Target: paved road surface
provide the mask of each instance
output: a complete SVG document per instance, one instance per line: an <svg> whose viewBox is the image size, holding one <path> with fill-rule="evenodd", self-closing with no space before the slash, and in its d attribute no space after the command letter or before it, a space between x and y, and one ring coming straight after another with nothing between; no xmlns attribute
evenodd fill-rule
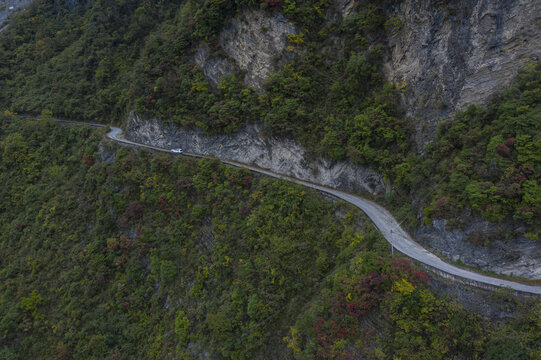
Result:
<svg viewBox="0 0 541 360"><path fill-rule="evenodd" d="M30 4L33 0L0 0L0 33L8 26L3 24L8 16L13 13L25 7Z"/></svg>
<svg viewBox="0 0 541 360"><path fill-rule="evenodd" d="M457 267L444 261L424 248L413 240L410 235L403 230L391 214L382 206L358 196L341 191L276 173L249 165L227 160L218 159L224 163L239 167L243 167L255 172L303 185L330 194L346 201L356 206L366 213L390 244L396 249L402 253L437 271L479 286L496 287L507 287L520 292L541 295L541 286L531 285L495 278ZM110 127L110 131L106 136L110 139L120 143L171 153L171 150L138 143L123 139L121 128ZM64 121L64 123L79 124L101 127L104 125ZM186 156L201 158L208 157L198 154L182 153Z"/></svg>

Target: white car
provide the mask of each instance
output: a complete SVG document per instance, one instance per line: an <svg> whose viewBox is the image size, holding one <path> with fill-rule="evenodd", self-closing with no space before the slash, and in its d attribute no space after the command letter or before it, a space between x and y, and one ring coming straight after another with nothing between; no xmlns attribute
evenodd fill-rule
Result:
<svg viewBox="0 0 541 360"><path fill-rule="evenodd" d="M180 148L174 148L176 149L171 149L171 152L179 154L183 153L183 150Z"/></svg>

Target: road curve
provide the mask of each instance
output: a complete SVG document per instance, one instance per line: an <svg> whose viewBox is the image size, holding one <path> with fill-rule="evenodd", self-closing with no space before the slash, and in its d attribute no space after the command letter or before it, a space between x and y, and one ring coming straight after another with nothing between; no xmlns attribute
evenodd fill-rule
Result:
<svg viewBox="0 0 541 360"><path fill-rule="evenodd" d="M276 173L249 165L228 160L218 159L222 162L233 166L242 167L258 173L299 184L327 193L344 200L358 207L368 216L390 244L396 249L407 256L435 270L477 285L488 287L506 287L522 293L541 295L541 286L524 284L492 277L457 267L444 261L415 242L408 233L403 230L393 216L383 207L359 196ZM117 142L164 152L171 153L171 150L138 143L124 139L122 135L122 129L110 126L110 131L106 136L110 139ZM182 155L199 158L211 158L200 154L184 153ZM74 124L82 124L101 127L104 125L86 123L68 122Z"/></svg>

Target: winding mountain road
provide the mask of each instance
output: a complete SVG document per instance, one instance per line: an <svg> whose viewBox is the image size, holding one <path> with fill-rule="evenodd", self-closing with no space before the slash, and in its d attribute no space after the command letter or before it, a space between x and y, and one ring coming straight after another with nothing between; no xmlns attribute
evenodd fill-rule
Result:
<svg viewBox="0 0 541 360"><path fill-rule="evenodd" d="M523 284L517 282L495 278L457 267L444 261L415 242L408 233L403 230L393 216L383 207L359 196L276 173L246 164L228 160L220 159L223 163L243 168L272 177L285 180L312 188L327 193L351 203L363 211L372 221L390 244L396 249L410 258L414 259L442 275L447 275L452 278L458 278L467 283L488 288L507 287L519 292L541 295L541 286ZM133 142L122 137L122 128L110 127L110 131L106 136L110 139L117 142L164 152L171 153L171 150ZM200 158L207 158L208 156L183 152L183 155Z"/></svg>
<svg viewBox="0 0 541 360"><path fill-rule="evenodd" d="M376 203L359 196L276 173L246 164L228 160L218 159L223 163L243 168L272 177L285 180L315 189L329 194L353 204L364 212L372 221L388 242L398 251L422 264L439 275L482 288L492 289L506 287L518 292L526 294L541 295L541 285L529 285L513 281L488 276L455 266L444 261L415 242L409 234L403 230L394 217L384 208ZM106 135L107 138L119 143L174 154L171 150L135 142L123 138L123 129L109 126L110 130ZM98 127L105 127L105 125L99 124L59 120L60 123ZM184 152L182 155L198 158L213 158L208 156Z"/></svg>

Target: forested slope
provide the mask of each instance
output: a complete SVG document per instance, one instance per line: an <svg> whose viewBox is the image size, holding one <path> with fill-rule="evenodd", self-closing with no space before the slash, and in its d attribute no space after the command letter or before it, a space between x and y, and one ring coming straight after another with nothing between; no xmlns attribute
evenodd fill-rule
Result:
<svg viewBox="0 0 541 360"><path fill-rule="evenodd" d="M67 127L47 122L26 122L3 115L1 124L0 159L1 188L0 229L0 305L1 353L3 358L203 358L304 357L348 359L352 356L420 358L444 358L485 354L489 359L519 351L535 359L535 342L540 340L539 306L528 309L510 323L481 325L480 319L454 304L434 296L426 287L427 275L414 269L407 259L389 258L387 245L364 217L344 204L332 203L313 192L285 182L263 178L207 160L195 161L121 148L101 142L101 131L79 126Z"/></svg>
<svg viewBox="0 0 541 360"><path fill-rule="evenodd" d="M520 72L513 85L494 98L488 106L471 106L466 111L457 113L454 121L441 123L436 140L425 148L426 155L401 165L403 180L408 190L423 178L428 187L432 183L440 183L431 196L432 202L425 210L424 222L429 223L431 218L446 218L455 221L455 226L461 223L457 220L465 209L471 208L489 221L495 222L512 219L528 228L527 236L532 239L539 239L541 235L541 63L536 63ZM491 240L486 238L480 242Z"/></svg>

